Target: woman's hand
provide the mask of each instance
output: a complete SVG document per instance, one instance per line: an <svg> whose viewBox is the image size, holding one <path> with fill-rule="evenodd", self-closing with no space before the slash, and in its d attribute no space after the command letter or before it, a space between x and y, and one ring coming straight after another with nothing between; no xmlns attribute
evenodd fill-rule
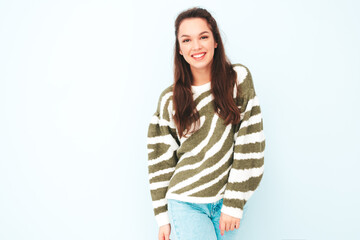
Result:
<svg viewBox="0 0 360 240"><path fill-rule="evenodd" d="M158 239L161 240L169 240L170 233L171 229L170 224L165 224L167 225L163 225L159 227L159 234Z"/></svg>
<svg viewBox="0 0 360 240"><path fill-rule="evenodd" d="M225 235L224 234L225 229L227 231L232 230L232 232L235 228L238 229L240 225L240 218L236 218L221 212L220 220L219 222L219 226L221 233L221 235Z"/></svg>

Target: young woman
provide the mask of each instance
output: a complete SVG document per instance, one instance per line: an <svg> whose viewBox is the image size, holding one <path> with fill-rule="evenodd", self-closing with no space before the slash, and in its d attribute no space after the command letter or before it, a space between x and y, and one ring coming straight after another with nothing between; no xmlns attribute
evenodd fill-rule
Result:
<svg viewBox="0 0 360 240"><path fill-rule="evenodd" d="M231 64L225 54L223 43L215 20L207 10L200 8L192 8L180 13L175 22L174 83L161 92L156 111L151 120L148 130L148 168L151 194L155 217L159 227L159 240L177 239L186 240L239 239L240 221L243 216L245 204L258 186L263 176L265 140L262 117L258 99L255 93L253 81L248 68L241 64Z"/></svg>

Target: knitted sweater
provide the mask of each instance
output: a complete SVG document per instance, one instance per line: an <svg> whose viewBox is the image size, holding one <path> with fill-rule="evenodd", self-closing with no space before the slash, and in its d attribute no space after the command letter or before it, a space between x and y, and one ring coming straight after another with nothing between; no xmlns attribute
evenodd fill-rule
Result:
<svg viewBox="0 0 360 240"><path fill-rule="evenodd" d="M180 138L173 119L174 110L172 108L172 85L166 88L160 95L156 111L152 117L148 129L147 145L148 151L148 168L150 188L153 209L158 226L169 223L167 208L167 199L175 199L195 203L211 203L223 199L221 212L237 218L242 218L244 205L258 186L263 176L264 164L265 136L263 130L263 122L258 98L255 93L252 77L247 67L239 63L232 65L237 74L237 84L241 90L239 96L236 95L236 89L234 85L233 98L241 112L239 124L224 124L224 120L214 111L213 98L211 91L211 82L198 86L192 86L193 98L200 115L200 126L195 133Z"/></svg>

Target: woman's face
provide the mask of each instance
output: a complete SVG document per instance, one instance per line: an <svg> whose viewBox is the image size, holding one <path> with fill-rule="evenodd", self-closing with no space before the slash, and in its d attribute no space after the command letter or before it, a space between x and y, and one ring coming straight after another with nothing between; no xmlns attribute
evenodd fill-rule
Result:
<svg viewBox="0 0 360 240"><path fill-rule="evenodd" d="M182 21L179 27L179 31L178 38L180 49L180 53L189 64L192 70L200 70L204 69L206 70L210 70L213 59L214 53L215 48L217 47L217 43L215 43L214 38L212 32L208 26L207 21L202 18L189 18Z"/></svg>

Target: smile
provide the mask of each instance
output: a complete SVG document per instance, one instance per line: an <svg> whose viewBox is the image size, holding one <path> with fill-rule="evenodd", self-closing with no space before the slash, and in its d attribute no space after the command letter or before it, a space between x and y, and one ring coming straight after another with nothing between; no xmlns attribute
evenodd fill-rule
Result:
<svg viewBox="0 0 360 240"><path fill-rule="evenodd" d="M201 53L196 55L191 55L194 59L198 60L202 60L206 54L206 52Z"/></svg>

